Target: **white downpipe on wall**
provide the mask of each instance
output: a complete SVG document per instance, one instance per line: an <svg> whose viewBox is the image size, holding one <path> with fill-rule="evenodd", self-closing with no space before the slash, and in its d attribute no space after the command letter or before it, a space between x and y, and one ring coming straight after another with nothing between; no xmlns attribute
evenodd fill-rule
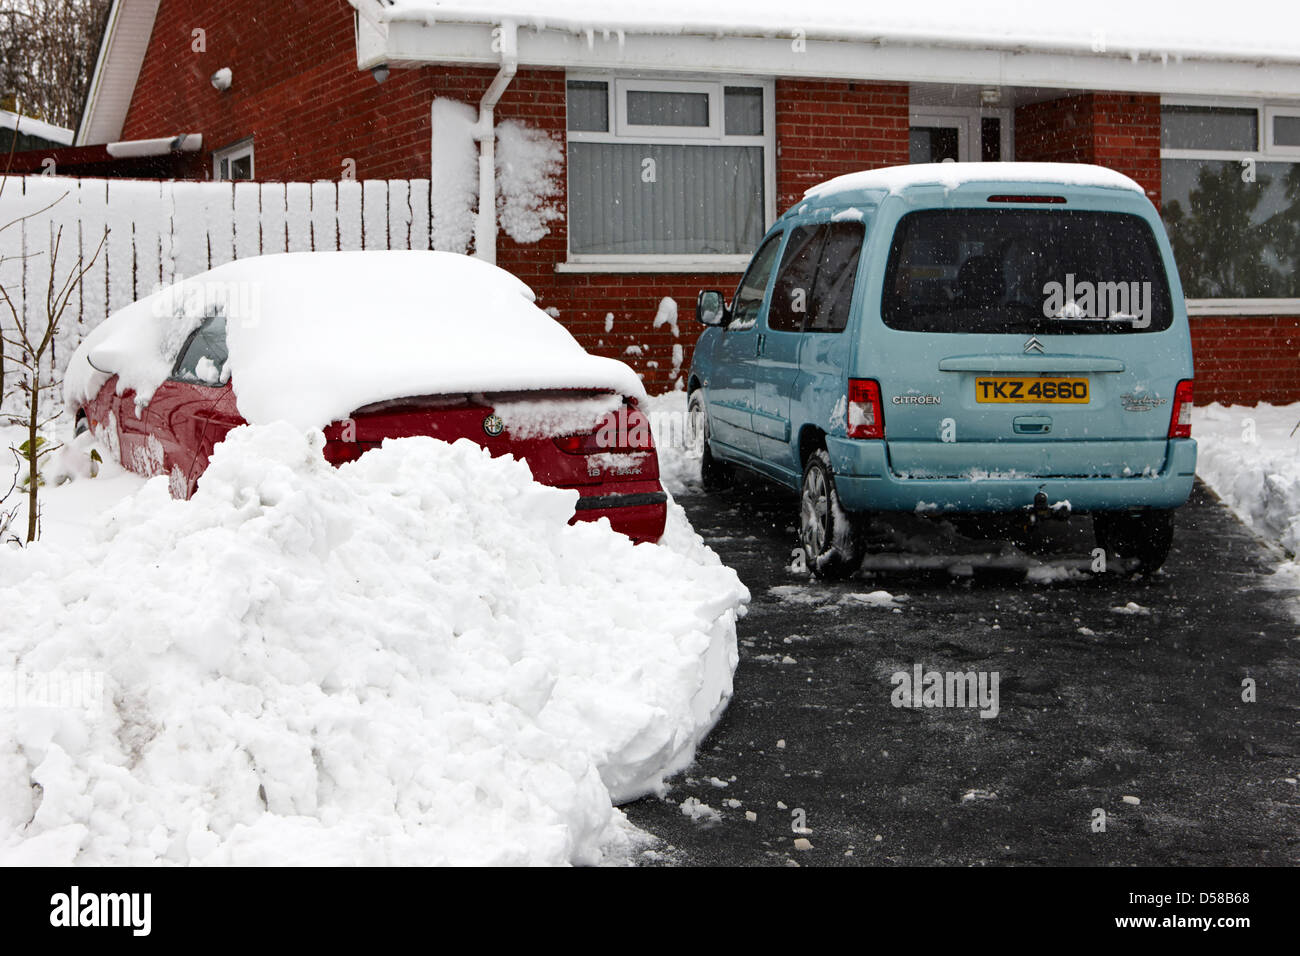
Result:
<svg viewBox="0 0 1300 956"><path fill-rule="evenodd" d="M494 38L500 43L500 68L480 101L475 137L479 140L479 205L475 229L475 255L493 264L496 260L496 236L497 232L495 174L495 133L494 112L496 104L516 73L518 61L517 40L517 26L511 22L503 22Z"/></svg>

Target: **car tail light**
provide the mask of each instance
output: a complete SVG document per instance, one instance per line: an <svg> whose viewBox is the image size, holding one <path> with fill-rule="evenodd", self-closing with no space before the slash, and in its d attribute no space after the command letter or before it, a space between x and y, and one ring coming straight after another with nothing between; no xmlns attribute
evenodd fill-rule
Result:
<svg viewBox="0 0 1300 956"><path fill-rule="evenodd" d="M368 446L356 441L349 442L339 439L327 440L323 450L324 459L330 464L336 466L359 459Z"/></svg>
<svg viewBox="0 0 1300 956"><path fill-rule="evenodd" d="M1191 438L1193 396L1193 380L1183 380L1178 383L1175 393L1168 434L1168 438Z"/></svg>
<svg viewBox="0 0 1300 956"><path fill-rule="evenodd" d="M654 448L648 418L633 403L607 415L595 429L588 433L561 436L554 438L555 445L565 454L584 455L648 451Z"/></svg>
<svg viewBox="0 0 1300 956"><path fill-rule="evenodd" d="M848 386L847 432L849 438L866 439L880 439L884 437L883 411L879 384L875 380L863 379L849 379Z"/></svg>

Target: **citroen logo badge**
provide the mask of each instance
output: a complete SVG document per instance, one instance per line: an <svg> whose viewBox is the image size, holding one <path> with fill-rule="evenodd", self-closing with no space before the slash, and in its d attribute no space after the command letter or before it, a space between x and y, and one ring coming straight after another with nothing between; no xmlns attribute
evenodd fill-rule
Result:
<svg viewBox="0 0 1300 956"><path fill-rule="evenodd" d="M1045 349L1041 342L1035 336L1031 336L1025 344L1023 349L1024 353L1028 354L1032 353L1037 354L1043 354Z"/></svg>

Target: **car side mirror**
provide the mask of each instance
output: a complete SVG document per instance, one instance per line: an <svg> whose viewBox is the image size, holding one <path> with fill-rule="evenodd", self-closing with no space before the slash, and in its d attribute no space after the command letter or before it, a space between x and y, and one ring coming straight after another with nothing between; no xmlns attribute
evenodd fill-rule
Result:
<svg viewBox="0 0 1300 956"><path fill-rule="evenodd" d="M706 326L716 327L724 325L727 320L727 309L725 301L721 292L714 290L704 290L697 295L696 314L697 321Z"/></svg>

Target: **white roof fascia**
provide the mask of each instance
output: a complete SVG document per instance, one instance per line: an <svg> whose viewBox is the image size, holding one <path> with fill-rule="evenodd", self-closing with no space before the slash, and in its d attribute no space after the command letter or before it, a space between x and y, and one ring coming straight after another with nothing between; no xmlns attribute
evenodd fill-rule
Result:
<svg viewBox="0 0 1300 956"><path fill-rule="evenodd" d="M857 41L808 39L801 51L785 37L761 37L586 33L521 27L517 35L520 66L596 70L738 74L909 83L977 84L1183 95L1205 95L1300 99L1300 63L1273 63L1119 55L980 49L956 46L928 47ZM376 31L364 50L358 45L358 67L366 69L382 63L397 67L433 64L495 65L499 57L491 51L493 23L430 23L391 19L384 34Z"/></svg>
<svg viewBox="0 0 1300 956"><path fill-rule="evenodd" d="M74 144L78 146L112 142L120 138L126 117L152 32L160 0L114 0L105 30Z"/></svg>

